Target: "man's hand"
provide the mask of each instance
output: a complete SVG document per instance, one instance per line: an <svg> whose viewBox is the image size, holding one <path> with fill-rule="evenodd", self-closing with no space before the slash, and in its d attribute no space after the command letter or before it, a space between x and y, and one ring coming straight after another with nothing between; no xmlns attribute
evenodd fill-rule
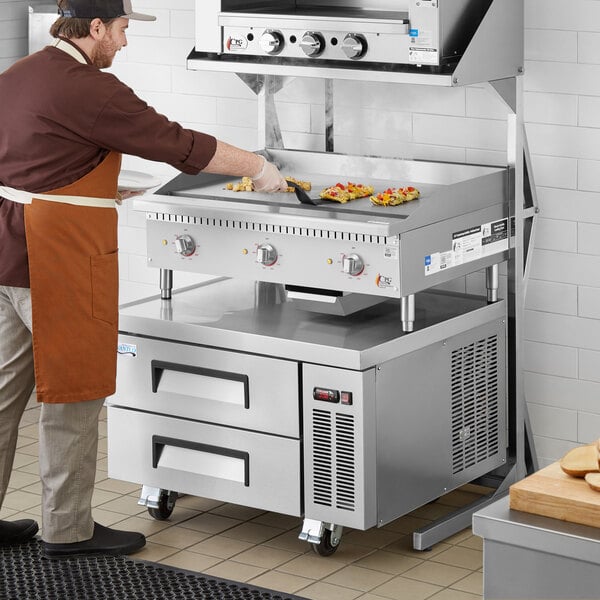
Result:
<svg viewBox="0 0 600 600"><path fill-rule="evenodd" d="M287 192L288 184L275 165L269 162L264 157L260 156L263 158L263 165L261 171L256 175L252 177L255 191L260 192Z"/></svg>

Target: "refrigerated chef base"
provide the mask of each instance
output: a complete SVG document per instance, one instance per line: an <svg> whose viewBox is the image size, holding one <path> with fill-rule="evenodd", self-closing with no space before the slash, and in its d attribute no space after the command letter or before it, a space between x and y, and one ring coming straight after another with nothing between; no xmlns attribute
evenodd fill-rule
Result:
<svg viewBox="0 0 600 600"><path fill-rule="evenodd" d="M285 302L256 306L255 286L228 279L175 294L171 302L154 297L122 308L117 394L109 400L109 475L128 481L360 529L382 525L501 465L505 460L504 301L489 306L479 297L430 292L417 295L417 332L402 334L398 301L390 300L370 310L345 318L297 311ZM315 388L351 394L351 404L325 402L315 398Z"/></svg>

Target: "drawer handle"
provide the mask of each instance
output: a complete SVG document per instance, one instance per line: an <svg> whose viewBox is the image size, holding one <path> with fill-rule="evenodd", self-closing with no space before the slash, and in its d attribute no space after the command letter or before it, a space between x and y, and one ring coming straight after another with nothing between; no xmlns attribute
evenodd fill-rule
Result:
<svg viewBox="0 0 600 600"><path fill-rule="evenodd" d="M249 488L249 453L244 451L237 450L195 442L162 436L152 435L152 464L153 468L157 468L162 453L165 447L169 446L197 451L243 460L244 462L244 486Z"/></svg>
<svg viewBox="0 0 600 600"><path fill-rule="evenodd" d="M242 382L244 390L244 408L249 409L250 404L249 393L249 379L247 375L202 367L187 365L156 360L151 360L152 393L157 393L159 384L164 371L172 371L203 376L232 381Z"/></svg>

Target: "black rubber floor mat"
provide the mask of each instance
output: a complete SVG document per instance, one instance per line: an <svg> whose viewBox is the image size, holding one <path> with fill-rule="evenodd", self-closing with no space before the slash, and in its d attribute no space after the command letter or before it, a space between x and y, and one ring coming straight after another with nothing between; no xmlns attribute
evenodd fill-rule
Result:
<svg viewBox="0 0 600 600"><path fill-rule="evenodd" d="M300 597L189 571L125 557L104 556L49 560L42 558L41 544L38 540L16 546L0 546L0 600L210 600L307 600Z"/></svg>

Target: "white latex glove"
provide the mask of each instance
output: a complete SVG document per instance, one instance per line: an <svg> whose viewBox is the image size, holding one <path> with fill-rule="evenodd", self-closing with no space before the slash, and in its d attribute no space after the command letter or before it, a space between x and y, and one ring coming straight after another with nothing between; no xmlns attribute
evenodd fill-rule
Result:
<svg viewBox="0 0 600 600"><path fill-rule="evenodd" d="M261 155L263 162L262 170L256 175L252 177L254 184L255 191L260 192L282 192L287 191L288 184L275 165L269 162Z"/></svg>

